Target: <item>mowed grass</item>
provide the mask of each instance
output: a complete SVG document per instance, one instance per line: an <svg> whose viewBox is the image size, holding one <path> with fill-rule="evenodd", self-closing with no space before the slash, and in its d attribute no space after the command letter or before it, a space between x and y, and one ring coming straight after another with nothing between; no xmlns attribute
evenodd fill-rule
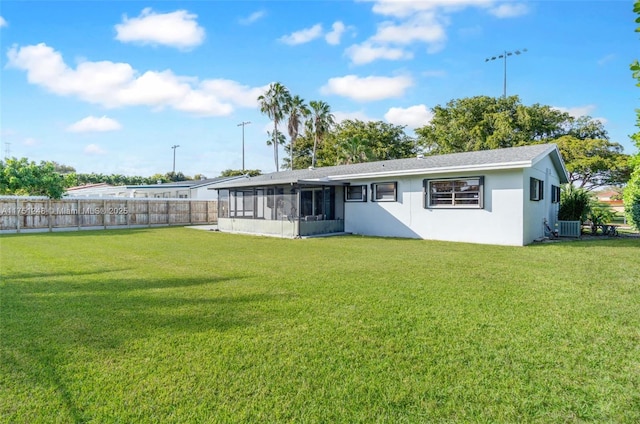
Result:
<svg viewBox="0 0 640 424"><path fill-rule="evenodd" d="M90 422L100 423L217 422L369 423L458 422L640 422L640 239L618 239L546 244L518 248L412 240L351 237L287 240L171 228L1 236L0 337L0 421L13 423Z"/></svg>

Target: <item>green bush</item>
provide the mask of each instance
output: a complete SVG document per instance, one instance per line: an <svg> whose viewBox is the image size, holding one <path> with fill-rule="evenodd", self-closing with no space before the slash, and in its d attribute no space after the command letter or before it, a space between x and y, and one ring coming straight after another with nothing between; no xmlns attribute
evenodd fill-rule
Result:
<svg viewBox="0 0 640 424"><path fill-rule="evenodd" d="M640 162L637 169L634 172L624 191L624 197L625 212L628 223L638 230L640 230Z"/></svg>
<svg viewBox="0 0 640 424"><path fill-rule="evenodd" d="M562 187L559 211L558 212L558 219L562 221L586 221L591 201L590 193L586 190L581 188L577 188L570 184L567 184Z"/></svg>

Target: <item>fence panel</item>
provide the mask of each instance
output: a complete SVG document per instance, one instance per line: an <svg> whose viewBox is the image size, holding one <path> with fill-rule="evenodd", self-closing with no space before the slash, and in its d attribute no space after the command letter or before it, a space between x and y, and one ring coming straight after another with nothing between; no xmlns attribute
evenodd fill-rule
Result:
<svg viewBox="0 0 640 424"><path fill-rule="evenodd" d="M207 200L178 199L126 198L68 198L54 201L44 197L1 196L0 201L0 232L7 233L26 231L53 231L57 229L110 228L123 228L159 225L217 224L217 201Z"/></svg>

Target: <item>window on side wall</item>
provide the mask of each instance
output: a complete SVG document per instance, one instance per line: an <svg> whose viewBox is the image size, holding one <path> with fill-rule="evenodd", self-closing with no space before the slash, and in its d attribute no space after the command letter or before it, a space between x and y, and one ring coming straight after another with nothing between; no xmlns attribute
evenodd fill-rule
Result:
<svg viewBox="0 0 640 424"><path fill-rule="evenodd" d="M530 200L534 201L538 201L543 200L544 196L544 181L531 177L530 180Z"/></svg>
<svg viewBox="0 0 640 424"><path fill-rule="evenodd" d="M372 201L377 202L393 202L397 201L397 182L386 182L384 183L374 183L371 185L372 189Z"/></svg>
<svg viewBox="0 0 640 424"><path fill-rule="evenodd" d="M367 202L367 189L366 185L353 185L345 187L345 202Z"/></svg>
<svg viewBox="0 0 640 424"><path fill-rule="evenodd" d="M553 185L551 187L551 194L552 198L551 199L552 203L559 203L560 201L561 190L560 187Z"/></svg>
<svg viewBox="0 0 640 424"><path fill-rule="evenodd" d="M484 177L471 177L467 178L458 178L431 180L424 180L425 196L425 208L474 208L479 209L483 208Z"/></svg>

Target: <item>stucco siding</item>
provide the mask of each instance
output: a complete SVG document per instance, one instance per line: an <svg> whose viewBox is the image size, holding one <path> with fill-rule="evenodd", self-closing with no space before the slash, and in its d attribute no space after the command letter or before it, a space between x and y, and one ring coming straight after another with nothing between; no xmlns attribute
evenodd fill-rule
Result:
<svg viewBox="0 0 640 424"><path fill-rule="evenodd" d="M533 166L524 170L522 183L524 188L524 194L522 198L524 213L523 225L524 231L524 244L528 244L537 239L545 236L545 227L544 225L545 219L551 228L554 228L557 219L558 203L552 203L551 185L560 186L560 181L559 176L549 156L546 156ZM535 178L544 182L543 198L540 200L531 200L530 185L530 178Z"/></svg>
<svg viewBox="0 0 640 424"><path fill-rule="evenodd" d="M358 184L367 184L369 193L367 202L348 202L345 206L346 210L345 231L364 235L417 238L505 245L523 245L522 214L522 170L476 173L460 173L439 175L431 179L484 176L484 207L480 209L430 209L424 207L425 202L423 188L424 177L406 177L393 179L358 181ZM397 202L371 202L371 183L396 181L398 194Z"/></svg>

